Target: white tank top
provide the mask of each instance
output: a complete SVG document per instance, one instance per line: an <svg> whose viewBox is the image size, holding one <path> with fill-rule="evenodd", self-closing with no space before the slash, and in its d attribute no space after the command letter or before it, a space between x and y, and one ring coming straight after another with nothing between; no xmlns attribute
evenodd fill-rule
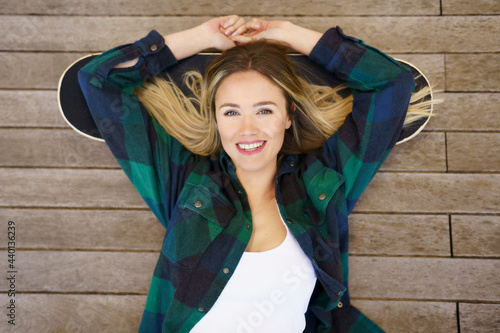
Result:
<svg viewBox="0 0 500 333"><path fill-rule="evenodd" d="M305 325L305 313L316 282L316 276L312 265L285 224L287 231L286 239L277 247L268 251L260 252L245 252L237 266L235 271L212 308L195 326L190 333L200 333L213 332L224 333L303 332Z"/></svg>

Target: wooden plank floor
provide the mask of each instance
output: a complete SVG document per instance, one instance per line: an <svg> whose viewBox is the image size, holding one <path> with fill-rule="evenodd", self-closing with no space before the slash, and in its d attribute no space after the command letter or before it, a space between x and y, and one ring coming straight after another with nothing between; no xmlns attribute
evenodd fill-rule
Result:
<svg viewBox="0 0 500 333"><path fill-rule="evenodd" d="M436 86L445 102L436 108L437 115L417 138L396 148L359 202L351 219L351 291L353 303L388 332L499 332L500 325L500 2L496 0L409 0L225 1L201 0L194 3L169 0L123 1L38 0L16 1L0 0L0 27L3 32L0 42L0 113L0 278L0 332L136 332L139 325L152 273L161 245L163 230L126 178L104 144L85 139L68 127L59 114L56 93L59 75L74 60L86 53L103 51L115 45L135 41L153 28L165 33L190 27L214 16L236 13L249 17L284 18L321 31L338 24L347 33L420 67ZM16 234L15 281L8 281L8 221L15 221ZM9 305L15 300L15 326L8 323ZM15 288L15 296L9 295L10 288Z"/></svg>

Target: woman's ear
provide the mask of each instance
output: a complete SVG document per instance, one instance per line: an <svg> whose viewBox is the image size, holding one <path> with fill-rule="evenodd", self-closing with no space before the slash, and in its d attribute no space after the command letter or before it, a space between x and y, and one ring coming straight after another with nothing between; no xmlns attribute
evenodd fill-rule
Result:
<svg viewBox="0 0 500 333"><path fill-rule="evenodd" d="M292 101L290 105L290 109L288 113L287 114L287 124L286 129L289 129L292 124L292 119L294 118L296 110L296 106L295 102Z"/></svg>

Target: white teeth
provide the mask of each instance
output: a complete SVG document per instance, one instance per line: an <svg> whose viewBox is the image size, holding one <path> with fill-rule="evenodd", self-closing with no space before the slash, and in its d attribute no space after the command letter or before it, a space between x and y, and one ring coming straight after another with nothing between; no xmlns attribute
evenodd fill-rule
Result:
<svg viewBox="0 0 500 333"><path fill-rule="evenodd" d="M264 144L264 141L261 141L261 142L249 144L238 144L239 147L244 150L254 150L260 147Z"/></svg>

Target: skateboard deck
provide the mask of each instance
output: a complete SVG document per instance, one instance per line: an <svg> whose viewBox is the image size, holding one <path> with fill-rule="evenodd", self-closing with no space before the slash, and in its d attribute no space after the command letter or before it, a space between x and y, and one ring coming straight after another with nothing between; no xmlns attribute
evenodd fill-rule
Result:
<svg viewBox="0 0 500 333"><path fill-rule="evenodd" d="M78 71L99 54L90 54L74 61L63 73L60 78L58 88L58 102L60 111L63 117L70 126L76 131L85 137L104 142L91 115L80 87L77 76ZM169 75L176 84L187 94L189 93L182 81L183 74L194 69L204 74L206 68L211 61L218 56L218 53L201 53L180 61L175 65L162 72L160 75ZM341 84L337 79L320 66L313 62L303 55L294 55L290 55L292 60L296 65L299 75L316 84L328 85L333 87ZM431 103L429 117L422 118L408 126L404 127L397 143L398 144L408 141L417 135L427 125L432 113L432 105ZM410 68L415 78L416 87L415 92L427 86L431 87L427 78L417 67L410 63L402 60L396 59ZM433 93L431 88L428 94L422 98L419 102L426 101L433 101Z"/></svg>

